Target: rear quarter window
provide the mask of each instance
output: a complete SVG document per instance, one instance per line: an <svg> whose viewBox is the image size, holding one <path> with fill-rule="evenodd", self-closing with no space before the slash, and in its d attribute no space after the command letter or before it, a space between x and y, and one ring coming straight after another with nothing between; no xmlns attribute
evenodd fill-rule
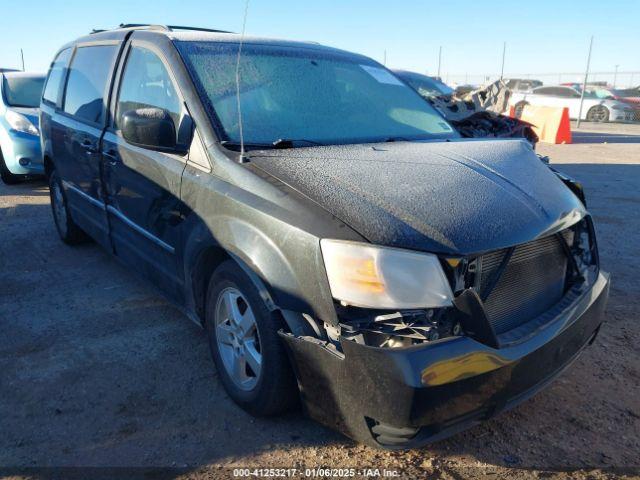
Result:
<svg viewBox="0 0 640 480"><path fill-rule="evenodd" d="M78 48L70 66L64 101L64 111L80 119L93 123L102 123L104 112L104 99L106 88L118 49L118 45L98 45Z"/></svg>
<svg viewBox="0 0 640 480"><path fill-rule="evenodd" d="M60 52L53 62L51 66L43 93L43 100L55 104L57 104L60 88L71 53L71 49L69 48Z"/></svg>

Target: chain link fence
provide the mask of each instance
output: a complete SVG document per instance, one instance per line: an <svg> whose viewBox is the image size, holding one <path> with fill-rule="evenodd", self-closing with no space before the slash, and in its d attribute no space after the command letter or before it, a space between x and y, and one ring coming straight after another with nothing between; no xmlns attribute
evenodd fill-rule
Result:
<svg viewBox="0 0 640 480"><path fill-rule="evenodd" d="M618 88L628 88L640 86L640 71L597 71L589 73L588 83L593 84L601 84L611 86ZM584 79L584 72L566 72L562 73L507 73L503 75L505 79L513 78L539 80L545 85L556 85L564 83L582 83ZM464 85L483 85L494 81L500 78L500 74L452 74L444 73L442 76L443 81L451 86Z"/></svg>

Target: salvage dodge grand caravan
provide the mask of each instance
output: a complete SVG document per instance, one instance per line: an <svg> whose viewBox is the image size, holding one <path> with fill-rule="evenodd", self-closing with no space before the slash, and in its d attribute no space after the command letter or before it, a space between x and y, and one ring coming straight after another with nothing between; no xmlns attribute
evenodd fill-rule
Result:
<svg viewBox="0 0 640 480"><path fill-rule="evenodd" d="M593 225L579 184L549 169L523 140L465 140L411 88L370 58L315 44L261 39L199 29L137 25L93 33L61 48L51 66L41 105L42 152L50 185L53 216L60 238L70 245L90 237L150 281L206 330L219 376L232 399L253 415L285 412L300 399L309 415L359 441L389 448L407 448L440 439L519 403L543 387L593 341L601 325L610 282L600 269Z"/></svg>

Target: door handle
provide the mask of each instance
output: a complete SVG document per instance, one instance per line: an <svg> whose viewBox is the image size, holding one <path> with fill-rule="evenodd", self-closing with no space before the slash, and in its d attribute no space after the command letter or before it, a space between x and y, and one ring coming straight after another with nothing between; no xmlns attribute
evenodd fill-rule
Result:
<svg viewBox="0 0 640 480"><path fill-rule="evenodd" d="M88 154L98 153L98 150L94 144L92 142L88 140L84 140L81 144L81 145L85 150Z"/></svg>
<svg viewBox="0 0 640 480"><path fill-rule="evenodd" d="M118 155L117 151L113 149L105 150L102 154L108 161L111 166L115 166L119 163L118 159Z"/></svg>

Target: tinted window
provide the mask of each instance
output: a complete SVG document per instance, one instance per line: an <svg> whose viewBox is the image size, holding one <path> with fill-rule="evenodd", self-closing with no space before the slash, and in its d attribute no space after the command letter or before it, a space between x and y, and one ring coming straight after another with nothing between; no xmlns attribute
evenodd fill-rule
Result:
<svg viewBox="0 0 640 480"><path fill-rule="evenodd" d="M3 90L6 102L9 106L24 107L29 107L34 108L39 106L44 83L44 76L38 76L19 74L9 74L4 76L3 85Z"/></svg>
<svg viewBox="0 0 640 480"><path fill-rule="evenodd" d="M575 97L578 95L577 92L572 89L568 88L558 88L557 91L556 95L563 97Z"/></svg>
<svg viewBox="0 0 640 480"><path fill-rule="evenodd" d="M85 120L96 123L101 123L103 114L103 100L109 75L118 47L113 45L78 48L71 64L67 84L64 105L64 111Z"/></svg>
<svg viewBox="0 0 640 480"><path fill-rule="evenodd" d="M535 91L536 94L544 95L563 96L565 97L570 96L574 93L571 89L567 89L562 87L545 87L541 88L537 88Z"/></svg>
<svg viewBox="0 0 640 480"><path fill-rule="evenodd" d="M128 111L143 108L153 107L167 110L173 119L177 130L181 109L181 103L165 66L159 57L149 50L138 47L132 47L128 56L120 88L117 108L116 123L120 122L121 116Z"/></svg>
<svg viewBox="0 0 640 480"><path fill-rule="evenodd" d="M65 70L68 63L71 52L71 49L66 49L59 53L59 54L54 61L50 69L43 95L43 99L53 103L57 103L58 95L61 82L64 76Z"/></svg>
<svg viewBox="0 0 640 480"><path fill-rule="evenodd" d="M535 90L534 93L540 95L552 95L551 89L549 88L539 88Z"/></svg>

